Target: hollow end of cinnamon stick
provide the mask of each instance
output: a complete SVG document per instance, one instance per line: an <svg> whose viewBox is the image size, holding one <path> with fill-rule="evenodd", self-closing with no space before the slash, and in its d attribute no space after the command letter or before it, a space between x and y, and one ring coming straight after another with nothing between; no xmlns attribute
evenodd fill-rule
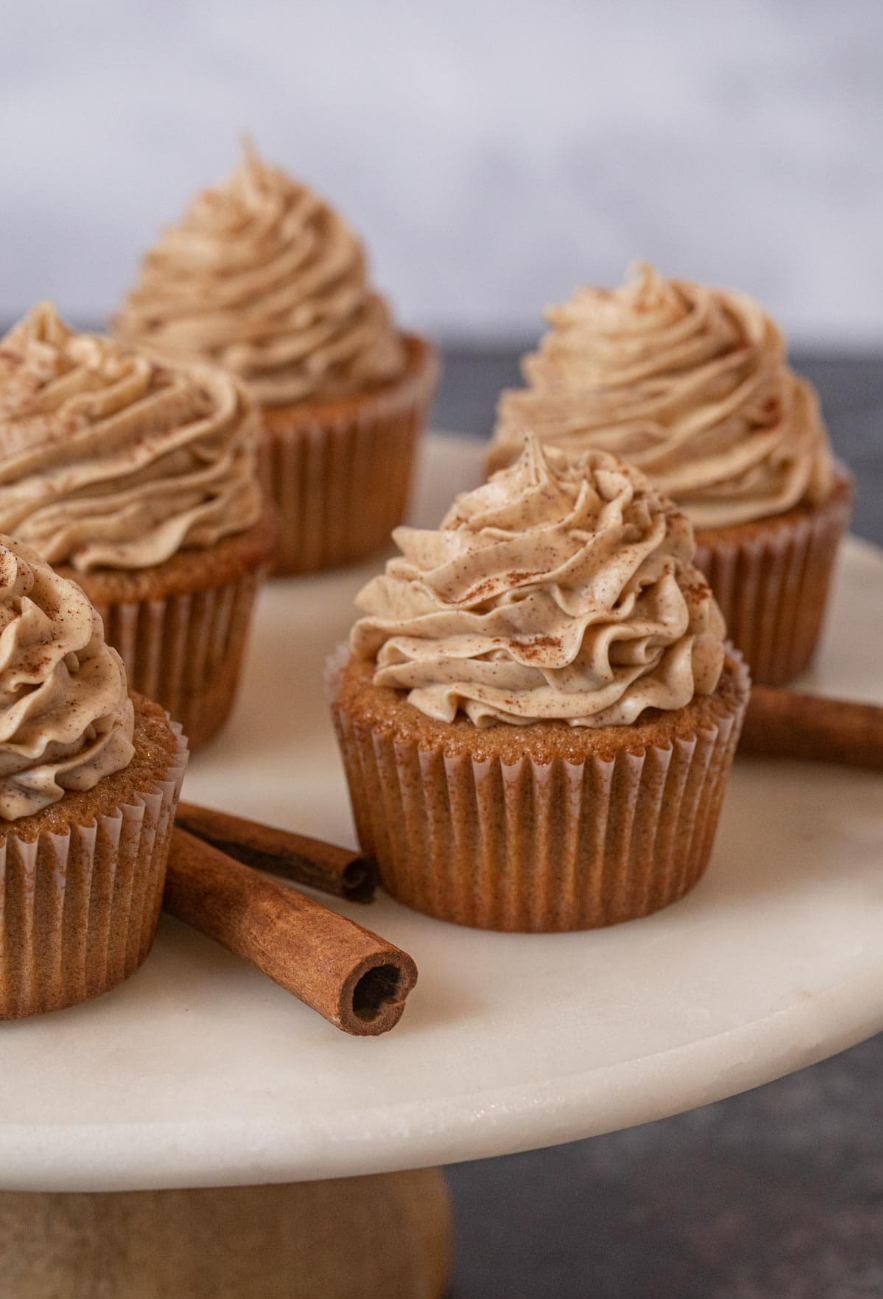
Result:
<svg viewBox="0 0 883 1299"><path fill-rule="evenodd" d="M392 963L381 954L365 962L345 984L341 999L341 1027L353 1034L360 1035L364 1032L374 1035L387 1031L396 1025L403 1012L407 996L416 982L417 971L413 961Z"/></svg>
<svg viewBox="0 0 883 1299"><path fill-rule="evenodd" d="M373 858L358 855L344 869L341 876L342 882L342 897L349 901L367 903L373 900L376 891L377 867Z"/></svg>
<svg viewBox="0 0 883 1299"><path fill-rule="evenodd" d="M241 957L345 1032L359 1036L375 1036L391 1030L401 1018L407 998L417 980L417 967L411 956L379 936L295 890L265 876L177 826L173 830L163 907L170 913Z"/></svg>
<svg viewBox="0 0 883 1299"><path fill-rule="evenodd" d="M377 883L377 866L373 858L326 842L218 810L181 801L175 821L187 831L244 864L354 902L367 903L373 900Z"/></svg>

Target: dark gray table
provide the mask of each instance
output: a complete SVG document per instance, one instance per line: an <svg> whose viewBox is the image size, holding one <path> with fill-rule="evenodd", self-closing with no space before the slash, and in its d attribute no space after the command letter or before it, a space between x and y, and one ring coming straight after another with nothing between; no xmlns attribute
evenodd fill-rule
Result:
<svg viewBox="0 0 883 1299"><path fill-rule="evenodd" d="M877 1299L883 1298L883 1035L815 1067L730 1100L643 1127L533 1153L452 1166L449 1171L455 1211L456 1259L451 1299ZM796 356L794 363L818 386L836 450L856 471L859 487L853 530L883 545L883 357ZM489 435L498 389L518 381L517 348L488 350L450 348L432 427Z"/></svg>

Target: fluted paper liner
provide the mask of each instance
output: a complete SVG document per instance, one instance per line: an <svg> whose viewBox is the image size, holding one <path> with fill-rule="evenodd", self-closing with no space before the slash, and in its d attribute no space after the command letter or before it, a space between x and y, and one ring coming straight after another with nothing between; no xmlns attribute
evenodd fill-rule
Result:
<svg viewBox="0 0 883 1299"><path fill-rule="evenodd" d="M840 469L832 494L814 510L798 510L771 521L767 528L748 529L743 538L735 528L733 540L719 539L704 542L702 530L697 532L696 564L708 579L726 621L728 635L747 661L756 684L778 685L792 680L808 667L820 636L839 542L849 520L852 498L851 477Z"/></svg>
<svg viewBox="0 0 883 1299"><path fill-rule="evenodd" d="M738 703L733 712L667 745L620 750L612 760L590 755L577 764L558 757L540 763L525 755L511 766L494 757L483 761L397 738L392 728L360 724L342 707L335 688L348 651L343 648L329 663L327 680L361 847L377 858L382 885L398 901L439 919L480 928L515 931L562 931L600 927L649 914L676 901L697 883L709 860L723 796L748 696L748 673L740 657L734 654Z"/></svg>
<svg viewBox="0 0 883 1299"><path fill-rule="evenodd" d="M221 586L138 601L111 603L93 602L104 621L106 641L117 649L125 664L130 688L161 704L183 727L192 751L202 746L219 730L232 708L241 671L254 600L265 571L253 568ZM89 595L88 582L80 579Z"/></svg>
<svg viewBox="0 0 883 1299"><path fill-rule="evenodd" d="M163 778L109 815L98 815L90 826L73 824L65 835L45 832L29 842L16 836L13 822L0 849L0 1019L20 1018L67 1007L102 994L130 976L150 951L159 918L171 830L188 756L188 745L177 722L172 724L179 750Z"/></svg>
<svg viewBox="0 0 883 1299"><path fill-rule="evenodd" d="M416 446L438 378L438 363L430 345L415 337L407 337L408 367L400 379L361 397L313 405L307 403L267 411L265 422L265 440L262 466L265 491L278 507L281 518L281 536L274 572L280 575L310 572L355 561L387 546L392 529L403 521L408 501Z"/></svg>

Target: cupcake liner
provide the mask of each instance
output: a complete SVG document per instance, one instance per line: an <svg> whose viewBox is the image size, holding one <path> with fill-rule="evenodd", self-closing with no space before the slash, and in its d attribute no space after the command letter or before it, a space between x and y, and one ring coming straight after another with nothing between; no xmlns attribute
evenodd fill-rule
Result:
<svg viewBox="0 0 883 1299"><path fill-rule="evenodd" d="M803 510L771 520L768 528L747 530L743 537L736 528L732 540L717 536L705 540L698 530L695 563L709 580L726 622L728 635L749 663L755 683L774 686L792 680L808 666L820 636L838 546L849 520L852 500L851 477L840 471L837 484L827 500L812 511Z"/></svg>
<svg viewBox="0 0 883 1299"><path fill-rule="evenodd" d="M735 654L738 703L731 713L667 744L620 750L612 760L589 755L582 761L538 761L526 754L513 764L446 752L443 743L427 746L412 739L404 742L382 721L369 726L349 714L336 697L336 683L344 660L337 656L329 665L328 685L362 851L376 856L383 886L397 901L442 920L487 929L514 931L560 931L593 928L647 915L679 899L696 884L707 864L748 694L748 672Z"/></svg>
<svg viewBox="0 0 883 1299"><path fill-rule="evenodd" d="M403 520L407 507L417 437L422 430L438 376L438 363L430 346L417 338L408 338L409 365L402 378L375 392L350 400L275 409L266 413L262 473L266 493L278 507L281 518L281 535L274 572L279 575L304 573L344 564L371 554L388 544L390 532Z"/></svg>
<svg viewBox="0 0 883 1299"><path fill-rule="evenodd" d="M172 724L179 748L163 779L108 815L97 816L91 825L71 825L66 834L44 832L30 842L18 837L12 825L0 850L0 1019L20 1018L67 1007L102 994L132 974L149 952L158 923L174 814L188 757L188 745L177 722Z"/></svg>
<svg viewBox="0 0 883 1299"><path fill-rule="evenodd" d="M161 704L182 727L193 752L216 734L232 708L241 669L254 600L264 575L263 569L253 569L224 584L207 589L130 602L106 603L93 601L104 622L106 640L119 651L126 668L130 688ZM79 579L88 591L89 582Z"/></svg>

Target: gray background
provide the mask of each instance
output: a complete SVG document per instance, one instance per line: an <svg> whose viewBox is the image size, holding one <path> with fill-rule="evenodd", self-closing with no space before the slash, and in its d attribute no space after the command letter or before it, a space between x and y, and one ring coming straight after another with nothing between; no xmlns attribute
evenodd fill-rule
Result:
<svg viewBox="0 0 883 1299"><path fill-rule="evenodd" d="M615 284L632 258L650 256L665 271L744 288L765 300L799 343L883 342L883 75L883 4L878 0L443 0L140 0L0 0L0 317L8 319L48 295L78 322L101 322L132 278L138 254L199 186L224 177L236 156L240 131L250 130L265 153L330 196L365 236L380 280L406 321L454 338L530 338L537 332L539 308L586 280Z"/></svg>

